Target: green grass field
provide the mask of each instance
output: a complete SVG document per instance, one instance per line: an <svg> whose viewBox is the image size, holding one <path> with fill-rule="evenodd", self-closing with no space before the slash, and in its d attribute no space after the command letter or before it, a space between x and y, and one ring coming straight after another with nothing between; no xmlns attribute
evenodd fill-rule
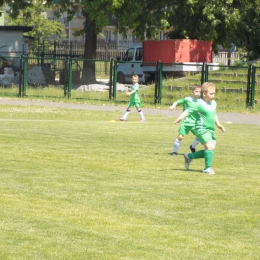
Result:
<svg viewBox="0 0 260 260"><path fill-rule="evenodd" d="M212 176L201 174L204 164L203 160L194 160L191 164L189 172L185 170L183 156L193 139L192 134L184 138L177 157L170 156L173 142L177 135L178 126L172 124L175 118L148 114L146 123L140 123L137 112L130 113L127 123L116 120L121 116L121 112L107 112L75 110L53 108L0 105L1 134L0 187L0 259L46 259L103 259L109 260L120 259L188 259L192 260L227 259L259 259L260 229L260 188L259 166L260 150L259 125L239 125L223 123L226 128L226 133L217 130L218 141L213 165L216 175Z"/></svg>

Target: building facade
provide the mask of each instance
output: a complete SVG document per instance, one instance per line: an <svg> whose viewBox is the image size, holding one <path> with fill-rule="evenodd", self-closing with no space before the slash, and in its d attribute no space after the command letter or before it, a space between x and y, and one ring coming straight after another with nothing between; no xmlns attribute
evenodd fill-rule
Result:
<svg viewBox="0 0 260 260"><path fill-rule="evenodd" d="M57 11L59 7L58 4L59 1L57 0L52 2L57 4L53 6L52 10L46 11L46 17L49 19L58 21L65 25L66 31L66 35L67 35L65 40L75 42L85 42L85 35L77 36L74 35L76 31L83 29L83 24L85 20L84 12L79 4L78 10L71 21L68 21L68 16L67 12L63 12L58 19L55 15L55 11ZM97 37L98 42L102 42L114 44L119 47L127 47L133 43L140 42L132 33L131 28L127 33L126 37L125 37L117 31L117 19L113 16L108 23L110 24L103 28L101 33ZM158 39L163 40L161 39L166 39L165 32L159 30L158 35Z"/></svg>

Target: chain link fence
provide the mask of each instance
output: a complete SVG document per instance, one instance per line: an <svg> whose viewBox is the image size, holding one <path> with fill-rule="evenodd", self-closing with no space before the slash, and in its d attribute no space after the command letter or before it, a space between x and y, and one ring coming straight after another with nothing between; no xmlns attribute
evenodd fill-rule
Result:
<svg viewBox="0 0 260 260"><path fill-rule="evenodd" d="M84 99L107 100L111 100L112 96L112 90L113 70L112 61L102 60L73 59L69 59L68 62L69 66L68 75L68 97L71 98Z"/></svg>
<svg viewBox="0 0 260 260"><path fill-rule="evenodd" d="M192 84L201 84L204 82L211 82L215 84L216 88L216 98L219 108L227 111L231 108L243 109L246 107L254 107L258 103L260 91L258 80L259 74L259 67L251 65L237 66L228 66L213 64L205 64L195 70L183 68L178 77L174 79L166 79L162 76L162 85L161 104L168 105L179 99L190 95L190 88Z"/></svg>
<svg viewBox="0 0 260 260"><path fill-rule="evenodd" d="M58 59L31 57L26 56L22 58L22 63L23 75L21 96L26 96L39 97L37 96L46 97L64 97L66 94L67 83L66 82L66 59Z"/></svg>
<svg viewBox="0 0 260 260"><path fill-rule="evenodd" d="M0 95L3 96L17 96L19 92L18 86L21 85L22 71L22 66L20 57L12 56L14 57L0 55Z"/></svg>
<svg viewBox="0 0 260 260"><path fill-rule="evenodd" d="M0 96L8 96L49 97L104 101L111 101L128 105L129 98L126 94L129 90L131 86L131 78L133 74L137 74L139 79L141 98L142 103L151 104L171 105L177 99L190 95L190 88L192 84L201 84L205 81L211 81L216 85L217 91L216 98L218 102L218 106L226 110L231 106L243 107L248 106L253 107L259 103L260 88L259 86L260 68L256 65L234 66L215 65L209 64L167 63L151 63L118 61L113 59L109 60L91 60L75 58L54 58L21 56L23 57L0 57Z"/></svg>

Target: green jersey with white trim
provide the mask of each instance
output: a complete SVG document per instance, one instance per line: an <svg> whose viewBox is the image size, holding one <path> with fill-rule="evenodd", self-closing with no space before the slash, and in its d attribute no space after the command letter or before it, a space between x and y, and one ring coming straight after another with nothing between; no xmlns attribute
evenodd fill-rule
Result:
<svg viewBox="0 0 260 260"><path fill-rule="evenodd" d="M189 115L192 114L196 116L195 125L196 132L197 131L201 132L199 131L211 130L215 131L215 125L216 111L217 103L213 100L210 102L206 102L202 99L200 99L200 101L196 103L196 105L190 108L186 111Z"/></svg>
<svg viewBox="0 0 260 260"><path fill-rule="evenodd" d="M133 84L131 87L131 91L136 90L136 92L132 94L131 93L130 102L139 103L140 103L139 88L139 84L137 83Z"/></svg>
<svg viewBox="0 0 260 260"><path fill-rule="evenodd" d="M193 107L195 106L193 105L197 103L199 99L195 99L190 96L191 97L186 97L182 99L177 100L177 105L183 105L183 111L184 111ZM190 126L195 126L196 115L192 113L189 116L182 120L182 124L184 124Z"/></svg>

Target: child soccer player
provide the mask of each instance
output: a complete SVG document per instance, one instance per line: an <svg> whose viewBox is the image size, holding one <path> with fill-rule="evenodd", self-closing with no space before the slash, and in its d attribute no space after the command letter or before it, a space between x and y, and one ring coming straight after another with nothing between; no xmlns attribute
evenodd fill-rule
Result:
<svg viewBox="0 0 260 260"><path fill-rule="evenodd" d="M211 168L214 155L214 151L216 144L215 129L215 125L224 133L225 129L220 123L217 116L216 111L217 104L214 100L213 101L216 89L213 83L206 82L202 86L202 97L196 104L196 105L184 111L175 122L175 124L179 123L183 119L192 113L196 115L195 128L195 133L197 138L200 142L204 146L205 150L201 150L194 153L184 153L185 162L185 166L188 170L191 162L194 159L204 158L205 162L205 167L203 173L211 174L215 174L214 170Z"/></svg>
<svg viewBox="0 0 260 260"><path fill-rule="evenodd" d="M145 121L145 118L141 109L141 103L139 93L139 86L138 82L139 78L138 75L133 75L132 77L132 81L131 92L126 93L129 97L130 95L130 100L127 108L123 116L123 117L120 118L121 121L125 121L129 113L130 113L131 107L135 106L140 116L140 121L143 122Z"/></svg>
<svg viewBox="0 0 260 260"><path fill-rule="evenodd" d="M189 135L187 134L191 131L195 136L195 128L194 130L195 124L195 115L191 114L183 120L179 128L178 132L178 136L174 142L173 146L173 150L171 154L171 155L176 156L179 148L184 137L184 135ZM199 99L201 95L201 86L197 84L193 84L191 87L191 96L180 99L175 102L170 106L170 110L173 110L176 106L181 105L183 105L184 109L182 110L184 111L188 109L196 103ZM193 142L190 146L191 153L196 151L195 147L199 144L199 140L195 137Z"/></svg>

